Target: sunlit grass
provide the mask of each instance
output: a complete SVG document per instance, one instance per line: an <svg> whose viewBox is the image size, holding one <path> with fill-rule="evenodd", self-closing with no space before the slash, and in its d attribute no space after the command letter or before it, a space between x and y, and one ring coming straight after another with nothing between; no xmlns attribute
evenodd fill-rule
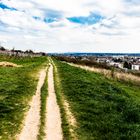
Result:
<svg viewBox="0 0 140 140"><path fill-rule="evenodd" d="M29 108L28 103L31 98L34 94L35 92L38 79L37 74L38 70L44 65L46 61L46 57L36 58L22 58L6 57L0 56L0 61L6 61L11 62L22 65L23 66L18 68L10 67L0 67L0 139L5 140L10 139L14 139L14 136L20 131L22 123L24 116L24 112L26 112Z"/></svg>
<svg viewBox="0 0 140 140"><path fill-rule="evenodd" d="M69 102L72 109L72 111L76 118L78 126L76 131L80 140L91 140L95 139L100 140L111 140L116 139L114 140L127 139L140 139L140 101L139 103L140 97L140 87L127 82L114 80L107 78L101 74L87 71L82 69L70 66L67 64L57 61L55 61L56 66L57 66L61 84L63 91L63 93Z"/></svg>

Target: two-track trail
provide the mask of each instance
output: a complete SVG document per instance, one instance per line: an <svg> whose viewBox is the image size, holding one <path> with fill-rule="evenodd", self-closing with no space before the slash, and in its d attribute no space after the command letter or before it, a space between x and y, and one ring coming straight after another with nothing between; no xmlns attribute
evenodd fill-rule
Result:
<svg viewBox="0 0 140 140"><path fill-rule="evenodd" d="M63 139L63 135L61 125L61 118L59 106L58 107L55 91L54 86L53 67L51 63L50 66L48 70L48 97L46 98L47 102L46 107L46 112L45 129L44 129L46 136L45 134L44 140L61 140ZM32 99L30 103L30 108L26 115L23 128L21 132L17 137L17 140L37 140L39 132L40 120L40 116L41 98L41 89L45 81L46 73L47 68L40 72L40 75L38 83L36 92Z"/></svg>
<svg viewBox="0 0 140 140"><path fill-rule="evenodd" d="M47 109L46 116L47 116L46 123L46 135L45 140L62 140L63 138L62 130L61 125L61 118L60 111L59 107L57 103L55 91L54 87L54 83L53 68L52 63L49 68L48 75L48 95L47 102L46 111Z"/></svg>
<svg viewBox="0 0 140 140"><path fill-rule="evenodd" d="M46 74L46 70L44 69L42 70L41 70L39 79L36 92L32 99L31 103L30 104L30 108L26 115L23 128L17 139L18 140L36 140L37 138L38 133L39 129L40 119L40 110L41 100L40 102L41 87L42 87L45 80Z"/></svg>

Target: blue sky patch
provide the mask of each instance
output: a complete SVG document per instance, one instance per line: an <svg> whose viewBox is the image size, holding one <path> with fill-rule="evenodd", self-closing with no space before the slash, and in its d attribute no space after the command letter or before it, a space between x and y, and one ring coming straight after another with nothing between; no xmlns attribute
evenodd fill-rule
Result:
<svg viewBox="0 0 140 140"><path fill-rule="evenodd" d="M6 24L0 20L0 27L8 27L8 24Z"/></svg>
<svg viewBox="0 0 140 140"><path fill-rule="evenodd" d="M49 9L47 9L46 14L45 12L46 17L53 18L61 18L62 16L62 12Z"/></svg>
<svg viewBox="0 0 140 140"><path fill-rule="evenodd" d="M47 17L43 19L39 18L41 17L33 16L34 19L40 21L40 20L45 22L46 23L51 23L57 21L57 19L55 18Z"/></svg>
<svg viewBox="0 0 140 140"><path fill-rule="evenodd" d="M17 9L10 7L9 7L2 3L0 3L0 8L3 9L9 9L7 10L17 11Z"/></svg>
<svg viewBox="0 0 140 140"><path fill-rule="evenodd" d="M138 5L140 4L140 0L125 0L125 2L127 2L131 4Z"/></svg>
<svg viewBox="0 0 140 140"><path fill-rule="evenodd" d="M47 17L43 19L44 22L47 23L51 23L57 21L57 19L55 18L51 18ZM40 17L34 16L33 17L34 19L40 21L38 20L42 20Z"/></svg>
<svg viewBox="0 0 140 140"><path fill-rule="evenodd" d="M45 14L44 22L49 23L50 23L60 20L62 18L63 14L61 11L57 11L49 9L48 8Z"/></svg>
<svg viewBox="0 0 140 140"><path fill-rule="evenodd" d="M77 24L82 24L87 25L85 24L90 25L95 24L99 22L103 19L104 19L104 17L98 14L92 13L90 15L86 17L82 16L76 17L71 17L67 18L70 22L79 23Z"/></svg>
<svg viewBox="0 0 140 140"><path fill-rule="evenodd" d="M58 21L63 17L63 13L60 11L53 10L51 9L42 9L44 13L43 17L35 16L31 17L38 21L42 21L46 23L51 23L57 21Z"/></svg>
<svg viewBox="0 0 140 140"><path fill-rule="evenodd" d="M53 18L46 18L45 17L44 22L49 23L51 23L57 21L57 19Z"/></svg>
<svg viewBox="0 0 140 140"><path fill-rule="evenodd" d="M34 16L32 17L36 20L41 20L41 18L36 16Z"/></svg>
<svg viewBox="0 0 140 140"><path fill-rule="evenodd" d="M8 32L6 30L8 26L8 25L4 23L1 21L0 22L0 32Z"/></svg>

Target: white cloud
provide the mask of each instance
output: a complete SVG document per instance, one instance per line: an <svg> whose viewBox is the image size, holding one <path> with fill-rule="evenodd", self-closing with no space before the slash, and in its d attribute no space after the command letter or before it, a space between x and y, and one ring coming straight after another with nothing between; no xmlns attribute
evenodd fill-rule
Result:
<svg viewBox="0 0 140 140"><path fill-rule="evenodd" d="M53 0L49 1L45 0L14 0L10 1L6 0L0 0L9 7L13 7L17 9L12 11L8 9L0 9L0 41L4 42L3 44L11 48L14 46L19 49L32 49L37 51L56 52L83 52L81 51L88 52L140 52L140 48L139 46L140 42L139 38L140 34L140 3L131 3L124 0L86 0L87 1L79 0ZM97 23L92 25L86 25L78 24L70 22L67 18L70 17L89 16L90 12L104 16L104 19ZM56 16L57 21L46 23L44 21L47 15L49 19L52 16ZM39 17L39 19L32 18L34 17Z"/></svg>

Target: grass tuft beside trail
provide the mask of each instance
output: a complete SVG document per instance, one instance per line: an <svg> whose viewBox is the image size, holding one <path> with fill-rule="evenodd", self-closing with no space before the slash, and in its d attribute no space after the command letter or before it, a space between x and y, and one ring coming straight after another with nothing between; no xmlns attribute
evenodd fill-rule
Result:
<svg viewBox="0 0 140 140"><path fill-rule="evenodd" d="M38 140L43 140L46 134L45 133L45 127L46 123L45 125L46 119L46 111L47 113L46 106L47 102L48 88L48 78L47 77L48 77L47 73L48 75L48 70L49 66L47 66L47 69L46 74L47 72L46 77L46 78L42 88L41 89L41 100L40 115L40 122L39 131Z"/></svg>
<svg viewBox="0 0 140 140"><path fill-rule="evenodd" d="M24 117L24 113L29 109L28 103L33 95L35 94L38 77L37 78L38 71L41 67L46 65L46 58L44 57L32 58L26 57L28 58L18 58L14 57L0 56L0 61L5 61L12 62L16 64L22 65L23 66L18 68L12 67L1 67L0 70L0 139L5 140L11 139L9 140L15 139L15 136L21 129L22 122Z"/></svg>
<svg viewBox="0 0 140 140"><path fill-rule="evenodd" d="M63 93L70 104L73 113L76 118L78 126L76 130L78 137L78 139L83 140L116 140L125 139L130 140L134 139L139 140L140 138L140 87L129 83L125 83L124 81L120 82L116 81L117 80L108 79L104 76L98 73L91 72L78 68L70 66L67 64L54 60L57 67L60 78L61 85L63 90Z"/></svg>

